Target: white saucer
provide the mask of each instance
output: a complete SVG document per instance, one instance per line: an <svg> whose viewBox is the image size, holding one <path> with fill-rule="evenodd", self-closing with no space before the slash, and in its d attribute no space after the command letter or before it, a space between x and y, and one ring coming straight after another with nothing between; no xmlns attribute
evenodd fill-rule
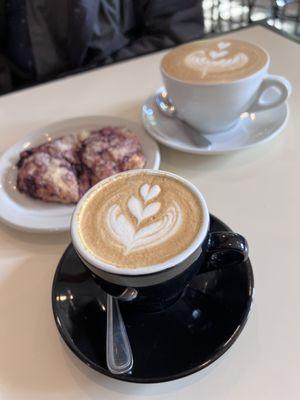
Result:
<svg viewBox="0 0 300 400"><path fill-rule="evenodd" d="M289 114L288 104L284 103L277 107L266 111L251 114L245 113L241 115L238 124L228 131L224 132L202 135L212 142L210 148L197 146L191 142L188 136L177 123L175 119L163 115L158 109L155 102L155 93L145 101L142 110L142 119L145 127L151 136L159 142L168 147L184 152L196 154L219 154L239 150L246 149L268 141L272 139L282 131ZM274 89L269 89L262 99L268 102L278 95Z"/></svg>
<svg viewBox="0 0 300 400"><path fill-rule="evenodd" d="M150 138L139 124L124 119L106 116L87 116L61 121L42 128L25 137L5 152L0 159L0 220L11 226L23 230L34 232L41 232L64 231L68 230L70 225L70 220L74 207L73 205L66 205L51 203L47 203L33 199L19 192L16 188L16 183L17 169L15 165L19 158L20 152L31 147L67 134L75 134L85 130L95 130L105 126L123 126L127 127L136 133L139 137L146 160L145 168L159 169L160 161L160 154L159 149L155 141Z"/></svg>

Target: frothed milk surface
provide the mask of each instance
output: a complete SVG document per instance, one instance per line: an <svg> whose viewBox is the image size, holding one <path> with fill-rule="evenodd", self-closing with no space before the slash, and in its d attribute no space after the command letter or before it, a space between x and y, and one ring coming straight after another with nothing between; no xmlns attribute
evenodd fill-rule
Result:
<svg viewBox="0 0 300 400"><path fill-rule="evenodd" d="M255 73L264 67L268 61L268 55L263 49L250 43L238 40L229 39L227 40L223 39L221 40L205 40L193 42L179 46L165 55L162 61L162 68L167 74L176 79L194 83L223 83L247 77Z"/></svg>
<svg viewBox="0 0 300 400"><path fill-rule="evenodd" d="M138 174L118 176L104 184L89 195L79 211L78 217L78 231L80 239L86 249L102 262L119 267L135 268L148 266L163 263L181 253L191 245L203 224L203 209L197 196L185 185L180 181L167 175L142 172Z"/></svg>

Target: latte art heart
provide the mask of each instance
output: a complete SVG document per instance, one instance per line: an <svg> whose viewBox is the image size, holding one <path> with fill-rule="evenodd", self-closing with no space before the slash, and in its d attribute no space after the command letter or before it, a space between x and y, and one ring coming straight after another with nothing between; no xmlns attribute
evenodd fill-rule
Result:
<svg viewBox="0 0 300 400"><path fill-rule="evenodd" d="M151 187L150 186L149 184L143 184L140 189L140 193L144 200L147 201L151 200L159 194L161 190L159 186L157 185L155 185Z"/></svg>
<svg viewBox="0 0 300 400"><path fill-rule="evenodd" d="M137 197L131 196L127 204L128 208L132 215L136 218L137 222L135 225L122 213L120 205L115 204L109 208L106 221L108 230L113 237L117 240L119 244L125 247L127 253L134 250L156 245L157 243L161 243L169 238L173 234L174 234L181 223L181 213L180 208L175 201L167 208L160 219L155 222L148 221L142 228L138 227L141 222L157 214L161 207L160 202L155 201L147 205L143 204ZM144 201L148 201L158 196L162 189L157 185L151 186L148 184L143 184L139 191Z"/></svg>
<svg viewBox="0 0 300 400"><path fill-rule="evenodd" d="M135 226L122 214L121 209L118 205L114 205L109 209L107 219L107 226L112 236L117 240L119 244L125 247L127 253L139 249L145 249L146 247L150 247L167 240L174 234L181 223L181 218L180 209L175 201L174 204L168 208L163 216L159 221L147 224L142 229Z"/></svg>
<svg viewBox="0 0 300 400"><path fill-rule="evenodd" d="M161 192L161 188L158 184L151 186L146 183L139 188L139 192L144 202L134 195L129 198L127 205L129 211L136 220L134 225L122 212L121 205L117 204L112 205L108 211L106 220L107 228L112 237L122 246L125 248L127 254L138 249L142 249L162 243L170 238L170 236L174 235L179 227L182 221L180 208L175 200L169 205L158 220L152 222L150 218L154 216L159 212L162 204L158 201L153 201L149 204L150 201L158 197ZM149 220L141 228L139 224L146 220Z"/></svg>
<svg viewBox="0 0 300 400"><path fill-rule="evenodd" d="M148 205L149 206L143 207L143 206L139 199L134 196L133 196L129 199L128 204L128 208L133 216L136 218L138 223L142 222L143 220L148 218L154 215L158 212L160 208L160 204L159 202L155 202Z"/></svg>

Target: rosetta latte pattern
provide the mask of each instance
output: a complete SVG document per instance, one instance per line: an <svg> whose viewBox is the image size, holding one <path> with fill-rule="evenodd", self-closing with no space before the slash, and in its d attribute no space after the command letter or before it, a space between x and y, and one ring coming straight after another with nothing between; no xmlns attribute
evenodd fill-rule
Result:
<svg viewBox="0 0 300 400"><path fill-rule="evenodd" d="M201 72L203 79L207 74L214 73L223 72L227 70L235 70L242 67L247 64L248 60L248 56L244 53L240 52L230 57L228 49L230 48L231 44L230 42L218 42L217 45L217 49L208 51L204 50L197 50L187 55L185 59L185 64L192 69L197 70Z"/></svg>
<svg viewBox="0 0 300 400"><path fill-rule="evenodd" d="M153 185L152 187L148 184L143 184L139 190L142 200L137 197L132 195L129 199L127 205L129 211L135 219L136 223L135 225L123 214L120 206L115 204L109 208L106 221L108 230L112 236L118 243L124 247L127 253L137 250L156 245L167 240L176 233L182 222L182 217L180 208L175 200L167 207L161 218L157 221L151 223L151 217L155 216L161 209L162 205L158 198L161 191L160 185ZM140 224L148 219L149 223L144 224L140 228Z"/></svg>

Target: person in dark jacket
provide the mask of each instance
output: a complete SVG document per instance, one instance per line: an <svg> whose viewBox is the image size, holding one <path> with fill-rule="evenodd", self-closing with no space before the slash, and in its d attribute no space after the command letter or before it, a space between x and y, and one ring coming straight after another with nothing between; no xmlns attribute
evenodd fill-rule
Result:
<svg viewBox="0 0 300 400"><path fill-rule="evenodd" d="M8 91L27 83L38 82L56 77L67 72L73 71L83 66L100 66L139 55L166 48L199 38L203 35L202 0L30 0L0 0L0 92Z"/></svg>

